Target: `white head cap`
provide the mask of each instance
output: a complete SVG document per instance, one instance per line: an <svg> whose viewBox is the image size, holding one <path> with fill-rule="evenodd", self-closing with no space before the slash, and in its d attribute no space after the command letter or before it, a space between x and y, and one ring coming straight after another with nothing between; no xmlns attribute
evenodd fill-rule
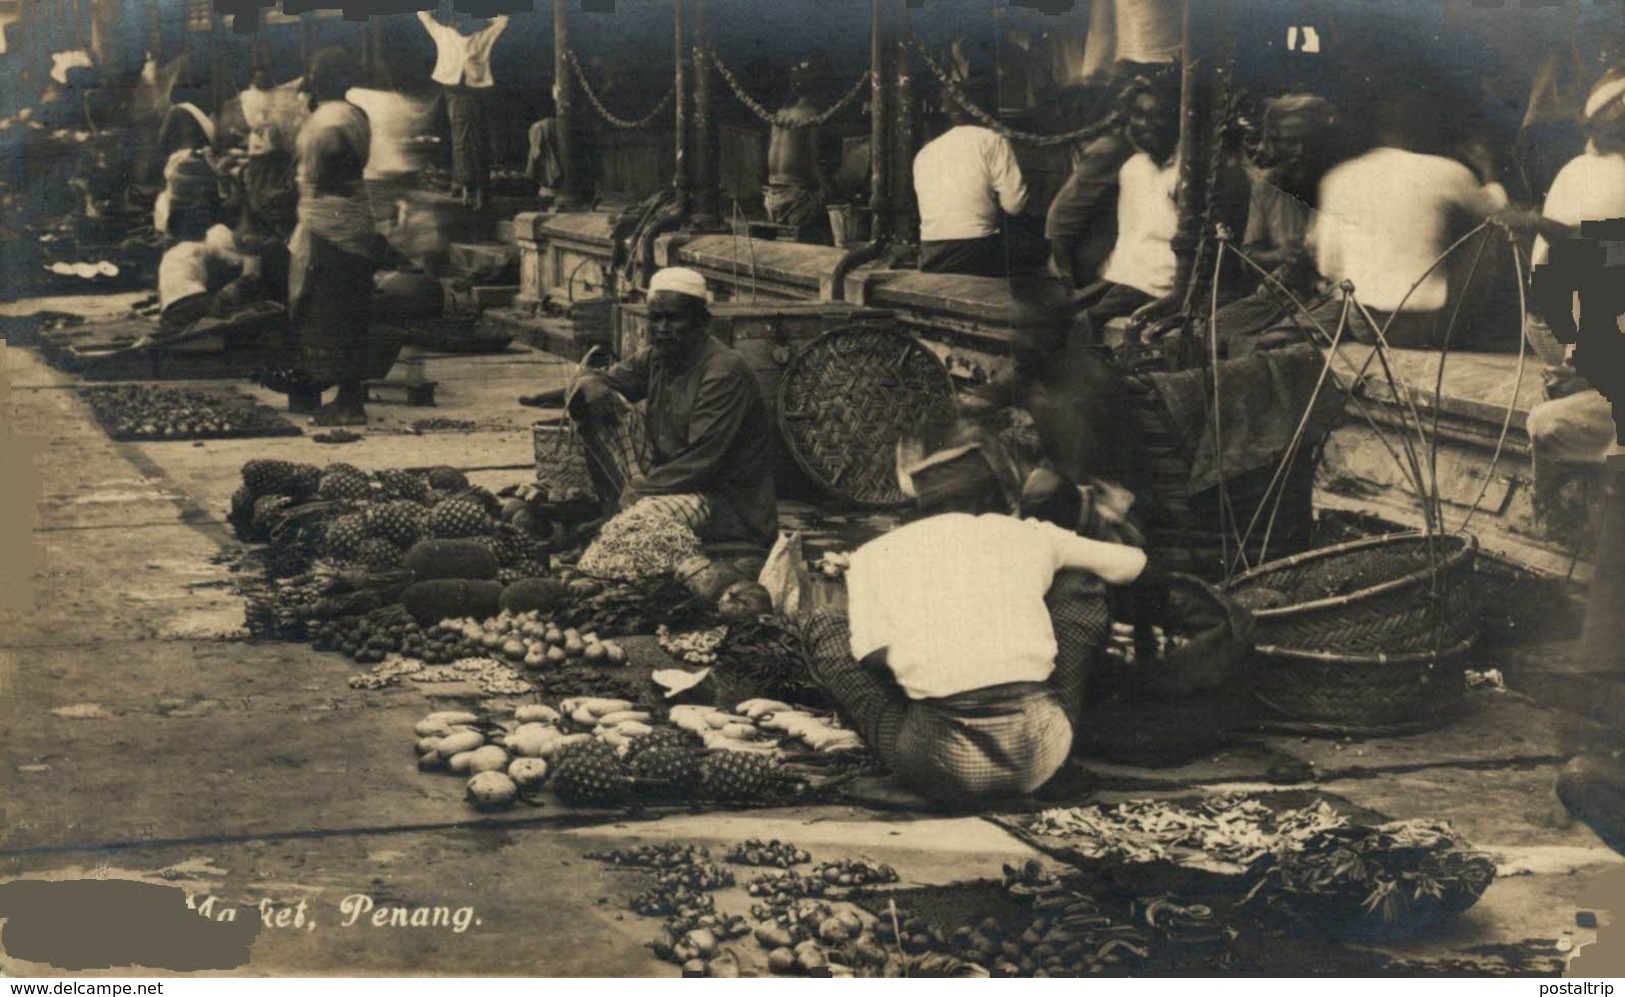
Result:
<svg viewBox="0 0 1625 997"><path fill-rule="evenodd" d="M650 296L660 292L671 292L686 295L704 302L710 301L704 277L698 271L683 267L667 267L655 273L651 279L648 290Z"/></svg>
<svg viewBox="0 0 1625 997"><path fill-rule="evenodd" d="M1625 72L1614 71L1607 75L1593 87L1584 110L1584 114L1587 120L1597 117L1599 113L1610 105L1625 98Z"/></svg>

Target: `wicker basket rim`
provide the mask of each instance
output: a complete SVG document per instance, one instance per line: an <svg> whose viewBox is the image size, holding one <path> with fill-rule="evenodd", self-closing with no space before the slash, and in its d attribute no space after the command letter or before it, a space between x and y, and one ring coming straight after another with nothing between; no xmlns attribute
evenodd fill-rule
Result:
<svg viewBox="0 0 1625 997"><path fill-rule="evenodd" d="M1426 539L1431 535L1418 531L1408 531L1351 541L1290 556L1249 570L1231 580L1224 589L1232 595L1272 574L1310 562L1327 559L1358 550L1383 546L1396 542ZM1433 565L1412 571L1393 579L1346 594L1284 606L1253 610L1254 617L1263 621L1324 609L1335 608L1408 586L1436 570ZM1469 533L1456 532L1447 534L1434 534L1442 539L1462 541L1458 549L1445 555L1437 569L1450 569L1475 553L1478 545L1476 535Z"/></svg>
<svg viewBox="0 0 1625 997"><path fill-rule="evenodd" d="M902 508L910 504L910 499L882 501L855 496L834 483L805 457L791 432L787 416L789 392L796 372L814 350L827 342L856 333L894 332L889 327L860 322L837 326L822 333L797 352L785 366L777 389L778 401L776 417L781 437L794 462L812 482L824 490L845 500L857 508L881 510ZM938 356L912 335L902 332L899 336L915 352L929 358L940 372L942 383L950 400L954 395L954 386L951 374Z"/></svg>
<svg viewBox="0 0 1625 997"><path fill-rule="evenodd" d="M1320 651L1272 645L1258 645L1254 651L1260 655L1310 663L1362 665L1419 664L1433 662L1464 653L1470 649L1477 639L1475 635L1463 639L1450 646L1421 651L1392 654L1381 652L1374 654L1363 654L1329 651Z"/></svg>

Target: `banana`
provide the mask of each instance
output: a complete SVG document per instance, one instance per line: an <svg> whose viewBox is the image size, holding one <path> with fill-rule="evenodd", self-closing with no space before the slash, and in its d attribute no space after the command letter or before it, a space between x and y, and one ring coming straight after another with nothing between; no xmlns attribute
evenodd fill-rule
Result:
<svg viewBox="0 0 1625 997"><path fill-rule="evenodd" d="M774 712L759 719L758 723L763 729L779 732L787 732L791 730L793 725L814 719L811 714L793 710L785 710Z"/></svg>
<svg viewBox="0 0 1625 997"><path fill-rule="evenodd" d="M571 720L578 725L584 727L595 727L598 723L597 717L587 706L583 705L578 707L571 714Z"/></svg>
<svg viewBox="0 0 1625 997"><path fill-rule="evenodd" d="M769 699L752 699L739 704L736 708L736 712L745 716L754 721L760 719L765 715L791 710L792 708L789 704Z"/></svg>
<svg viewBox="0 0 1625 997"><path fill-rule="evenodd" d="M601 734L595 735L602 741L612 747L619 749L628 747L630 744L630 739L613 729L604 729Z"/></svg>
<svg viewBox="0 0 1625 997"><path fill-rule="evenodd" d="M619 711L611 713L597 715L597 723L607 727L615 727L627 722L649 723L650 713L638 711Z"/></svg>
<svg viewBox="0 0 1625 997"><path fill-rule="evenodd" d="M623 699L603 698L587 698L578 701L579 705L590 711L596 716L632 710L634 705L632 702Z"/></svg>
<svg viewBox="0 0 1625 997"><path fill-rule="evenodd" d="M618 733L627 737L640 737L653 733L654 728L646 723L635 721L625 721L616 725L613 729Z"/></svg>
<svg viewBox="0 0 1625 997"><path fill-rule="evenodd" d="M755 740L759 738L760 732L754 725L745 723L732 723L720 728L720 733L725 737L736 740Z"/></svg>

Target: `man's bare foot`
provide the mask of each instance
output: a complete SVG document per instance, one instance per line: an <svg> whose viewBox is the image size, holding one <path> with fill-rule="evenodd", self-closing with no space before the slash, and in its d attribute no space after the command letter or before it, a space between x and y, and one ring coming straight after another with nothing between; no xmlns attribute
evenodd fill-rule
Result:
<svg viewBox="0 0 1625 997"><path fill-rule="evenodd" d="M363 407L352 403L342 403L336 401L320 408L310 421L312 425L322 427L363 426L368 425L368 418Z"/></svg>

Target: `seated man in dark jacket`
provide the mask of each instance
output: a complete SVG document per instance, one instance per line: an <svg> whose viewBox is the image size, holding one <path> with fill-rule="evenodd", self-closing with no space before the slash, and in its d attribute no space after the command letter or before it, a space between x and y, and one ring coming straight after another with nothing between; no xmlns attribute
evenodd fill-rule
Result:
<svg viewBox="0 0 1625 997"><path fill-rule="evenodd" d="M692 526L703 539L773 544L777 534L777 507L772 471L773 422L754 372L740 354L709 335L704 277L688 268L668 268L658 272L650 282L649 317L651 346L603 371L587 371L570 387L523 398L520 403L540 407L565 406L582 435L599 498L624 510L642 502L654 503ZM645 401L641 447L636 437L637 414L630 405Z"/></svg>

